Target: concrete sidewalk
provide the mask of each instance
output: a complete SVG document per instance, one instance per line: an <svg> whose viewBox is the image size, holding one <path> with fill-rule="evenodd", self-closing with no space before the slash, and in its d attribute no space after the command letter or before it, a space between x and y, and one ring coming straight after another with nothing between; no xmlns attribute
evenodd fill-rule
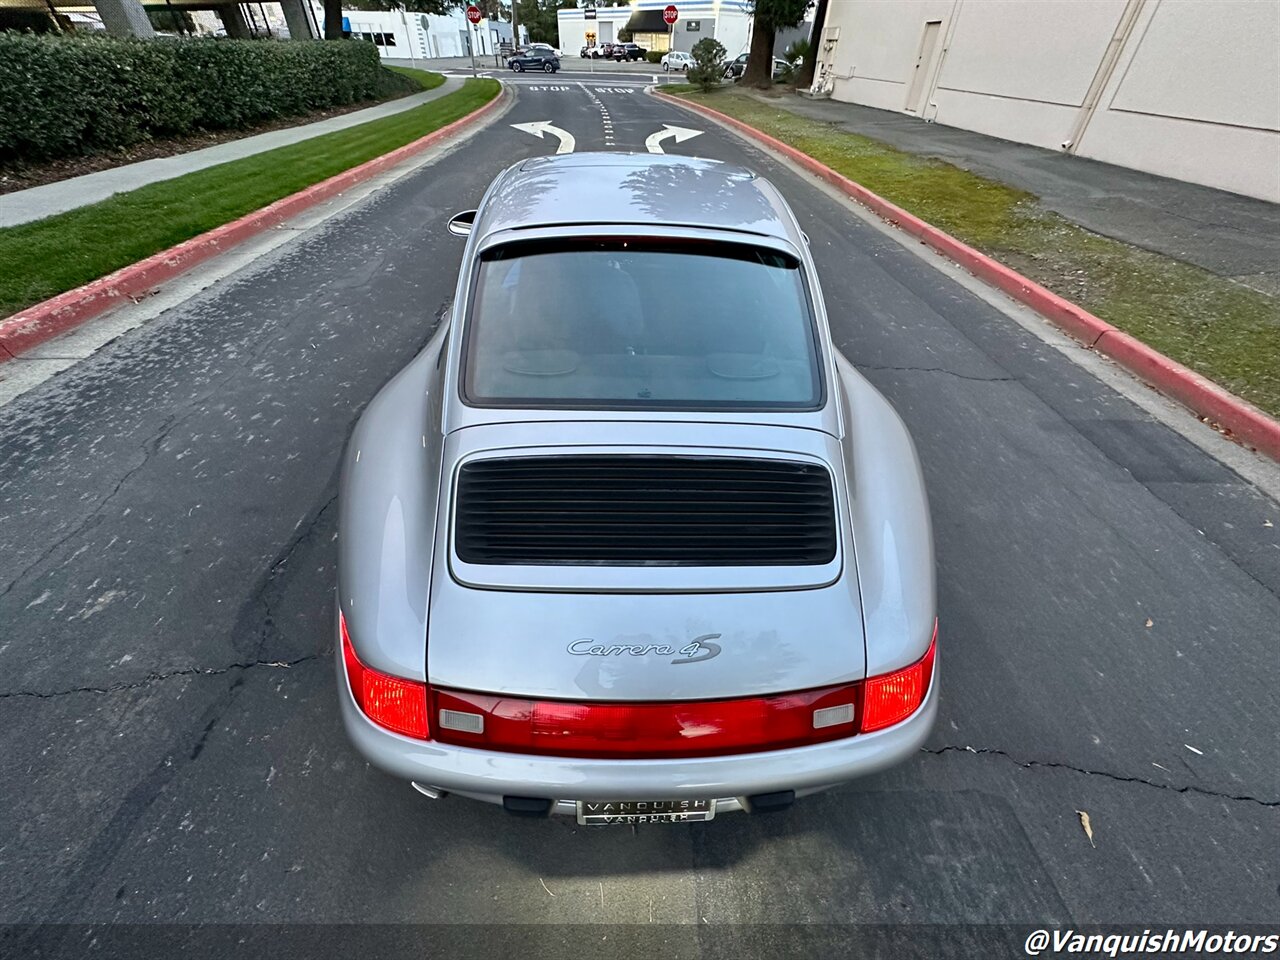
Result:
<svg viewBox="0 0 1280 960"><path fill-rule="evenodd" d="M828 100L815 100L794 96L758 98L764 103L880 141L903 151L939 159L982 176L1035 194L1045 207L1094 232L1191 263L1269 295L1280 295L1280 205L1231 193L920 120L899 113Z"/></svg>
<svg viewBox="0 0 1280 960"><path fill-rule="evenodd" d="M461 88L463 79L446 78L445 82L437 88L323 120L243 138L186 153L129 164L0 196L0 228L27 223L104 200L116 193L129 191L161 181L396 114L436 99Z"/></svg>

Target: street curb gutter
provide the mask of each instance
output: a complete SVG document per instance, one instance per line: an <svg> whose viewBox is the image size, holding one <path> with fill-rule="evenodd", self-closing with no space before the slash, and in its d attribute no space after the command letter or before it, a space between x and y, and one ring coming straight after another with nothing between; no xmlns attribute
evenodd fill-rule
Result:
<svg viewBox="0 0 1280 960"><path fill-rule="evenodd" d="M719 111L654 90L657 97L717 121L770 148L835 187L894 226L919 240L1035 311L1086 346L1106 356L1154 388L1189 408L1194 413L1242 443L1280 463L1280 423L1253 405L1110 324L885 199L793 147Z"/></svg>
<svg viewBox="0 0 1280 960"><path fill-rule="evenodd" d="M504 106L511 97L510 88L504 84L498 95L470 114L403 146L276 201L271 204L91 282L32 306L0 321L0 364L101 314L127 300L137 302L155 293L157 286L324 201L335 196L420 153Z"/></svg>

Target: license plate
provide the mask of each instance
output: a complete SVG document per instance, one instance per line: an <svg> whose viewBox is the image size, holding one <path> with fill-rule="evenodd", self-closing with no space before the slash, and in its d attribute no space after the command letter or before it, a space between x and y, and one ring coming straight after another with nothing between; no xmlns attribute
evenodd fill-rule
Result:
<svg viewBox="0 0 1280 960"><path fill-rule="evenodd" d="M615 825L645 823L672 823L712 820L715 813L715 800L667 800L663 801L579 801L577 805L577 818L580 825Z"/></svg>

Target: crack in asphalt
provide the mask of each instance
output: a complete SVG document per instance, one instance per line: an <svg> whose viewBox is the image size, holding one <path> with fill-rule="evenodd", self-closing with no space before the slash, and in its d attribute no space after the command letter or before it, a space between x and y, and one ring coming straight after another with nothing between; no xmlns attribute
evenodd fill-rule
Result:
<svg viewBox="0 0 1280 960"><path fill-rule="evenodd" d="M188 398L183 404L185 409L180 417L176 412L166 417L155 432L141 444L143 456L139 462L122 474L109 493L77 524L47 547L38 557L20 571L0 592L0 599L4 598L72 538L87 531L109 503L118 495L125 485L154 458L163 442L175 428L205 407L206 402L238 373L251 370L268 349L278 345L279 335L260 342L230 366L225 375L209 385L200 395ZM281 320L277 329L288 329L293 320ZM447 301L437 321L451 301Z"/></svg>
<svg viewBox="0 0 1280 960"><path fill-rule="evenodd" d="M307 543L338 500L338 494L334 491L312 515L307 522L299 524L289 541L264 573L255 589L242 606L232 636L256 634L251 654L253 663L261 660L263 650L271 639L278 634L272 610L277 599L272 595L275 588L284 581L281 577L287 577L287 564L303 544ZM336 486L336 476L330 483L329 488ZM260 609L262 615L254 616L254 609Z"/></svg>
<svg viewBox="0 0 1280 960"><path fill-rule="evenodd" d="M261 662L261 652L277 633L273 612L275 600L272 592L281 582L281 574L287 574L286 567L296 552L309 541L338 501L338 478L345 453L339 456L326 491L332 491L306 522L298 525L290 539L264 573L248 599L243 603L232 636L257 634L252 652L253 662ZM432 323L411 355L417 356L434 335L442 319L452 306L452 298L447 298L437 310ZM261 610L261 616L254 616L255 609Z"/></svg>
<svg viewBox="0 0 1280 960"><path fill-rule="evenodd" d="M855 364L857 370L866 370L900 372L926 372L941 373L959 379L977 382L1020 382L1020 378L1012 376L986 377L963 374L940 367Z"/></svg>
<svg viewBox="0 0 1280 960"><path fill-rule="evenodd" d="M293 536L262 575L249 600L243 605L236 633L251 621L254 609L260 604L268 619L257 633L254 656L222 667L188 669L169 672L118 685L119 690L142 686L184 675L225 675L231 678L225 689L213 699L184 735L174 736L171 749L150 772L138 781L119 804L109 823L99 831L62 888L53 911L65 915L75 915L108 869L149 808L187 764L196 761L244 686L249 671L258 668L283 669L327 656L325 649L290 660L266 660L259 653L275 628L270 619L273 600L267 594L287 581L286 564L301 544L314 532L325 514L338 499L332 494L307 522L299 525ZM50 697L77 693L111 693L115 688L79 688L50 695L23 691L0 696Z"/></svg>
<svg viewBox="0 0 1280 960"><path fill-rule="evenodd" d="M1140 784L1177 793L1195 793L1219 799L1248 802L1271 808L1280 807L1280 800L1267 800L1247 795L1237 795L1192 785L1178 786L1160 783L1139 777L1126 776L1105 771L1093 770L1055 761L1021 760L1002 750L991 748L976 748L965 745L948 745L938 748L922 748L921 752L936 756L952 753L967 753L976 755L997 756L1026 769L1040 768L1061 769L1089 776L1101 777L1115 782Z"/></svg>
<svg viewBox="0 0 1280 960"><path fill-rule="evenodd" d="M58 538L16 576L0 593L0 600L6 596L34 570L46 561L61 547L74 537L87 531L94 522L100 517L107 506L120 492L128 481L146 466L159 450L160 446L178 422L174 415L167 416L157 431L141 444L143 458L123 474L108 493L85 517L62 536Z"/></svg>
<svg viewBox="0 0 1280 960"><path fill-rule="evenodd" d="M322 502L296 525L286 543L248 589L231 634L237 660L224 666L187 668L149 675L140 679L99 687L81 687L51 692L23 690L0 694L0 698L44 699L78 694L109 694L185 676L226 676L226 687L213 697L204 711L183 731L173 737L170 751L127 792L112 816L69 872L52 912L71 916L78 912L150 807L186 765L198 759L246 684L251 670L287 668L329 656L332 648L328 630L316 651L292 659L274 658L268 652L276 640L285 640L274 619L277 606L285 599L295 567L290 561L324 528L338 500L337 490L341 456L321 494ZM129 470L96 509L97 514L142 468L173 429L191 415L241 369L248 369L270 344L263 344L207 389L203 396L190 399L186 412L163 424L155 437L143 446L148 457ZM84 531L93 520L86 518L24 571L5 592L47 560L59 546ZM428 342L450 305L447 299L435 316L437 323L425 332L415 354Z"/></svg>
<svg viewBox="0 0 1280 960"><path fill-rule="evenodd" d="M152 672L137 680L122 682L102 687L83 686L48 692L24 690L0 692L0 699L19 698L50 699L79 694L108 694L145 687L179 677L224 675L231 672L261 667L285 669L320 658L323 654L313 653L291 660L264 660L240 661L218 667L192 667L161 673Z"/></svg>

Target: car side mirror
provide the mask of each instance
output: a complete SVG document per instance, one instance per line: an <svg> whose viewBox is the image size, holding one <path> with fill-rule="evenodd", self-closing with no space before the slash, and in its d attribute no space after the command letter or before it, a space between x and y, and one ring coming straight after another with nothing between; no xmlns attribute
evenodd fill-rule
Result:
<svg viewBox="0 0 1280 960"><path fill-rule="evenodd" d="M450 233L459 236L468 236L472 231L478 210L467 210L459 213L453 216L448 222L448 229Z"/></svg>

